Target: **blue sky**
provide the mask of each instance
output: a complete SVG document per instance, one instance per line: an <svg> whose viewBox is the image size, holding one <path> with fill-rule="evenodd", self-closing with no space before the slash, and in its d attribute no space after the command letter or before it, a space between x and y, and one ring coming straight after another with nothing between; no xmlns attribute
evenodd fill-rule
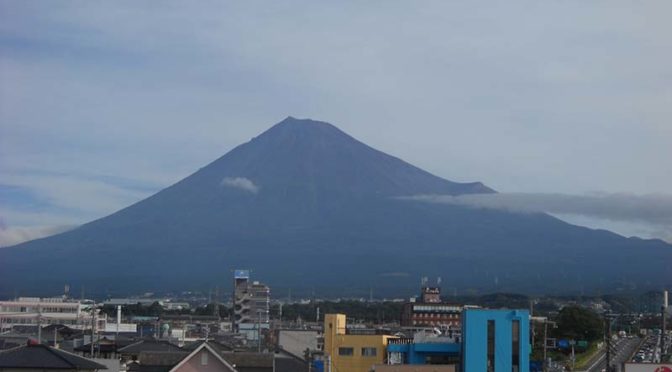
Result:
<svg viewBox="0 0 672 372"><path fill-rule="evenodd" d="M186 2L0 1L0 246L100 218L170 185L289 115L329 121L365 143L454 181L481 181L504 193L547 195L610 197L609 202L629 206L630 213L593 212L595 202L562 217L578 223L611 228L626 235L654 236L672 240L672 211L662 212L667 218L651 220L645 211L653 197L665 208L670 205L672 142L672 28L668 18L672 5L669 1L628 2L536 1L497 2L391 1L349 2Z"/></svg>

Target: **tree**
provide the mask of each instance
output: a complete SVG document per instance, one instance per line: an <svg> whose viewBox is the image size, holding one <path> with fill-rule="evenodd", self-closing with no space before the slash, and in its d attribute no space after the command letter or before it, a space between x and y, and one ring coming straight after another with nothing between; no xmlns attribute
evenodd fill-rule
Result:
<svg viewBox="0 0 672 372"><path fill-rule="evenodd" d="M603 334L603 322L601 317L591 310L577 306L567 306L560 311L557 320L557 325L556 334L560 337L578 340L583 340L594 341L602 338Z"/></svg>

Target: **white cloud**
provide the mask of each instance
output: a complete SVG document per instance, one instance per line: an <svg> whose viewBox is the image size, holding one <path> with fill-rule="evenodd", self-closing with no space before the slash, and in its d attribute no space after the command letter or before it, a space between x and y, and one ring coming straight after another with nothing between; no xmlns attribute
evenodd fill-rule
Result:
<svg viewBox="0 0 672 372"><path fill-rule="evenodd" d="M255 185L252 181L244 177L237 177L233 178L229 177L225 177L221 182L221 185L225 186L239 189L245 191L256 194L260 190L259 186Z"/></svg>
<svg viewBox="0 0 672 372"><path fill-rule="evenodd" d="M0 248L11 246L27 241L42 238L64 232L72 229L77 226L42 226L20 227L0 227Z"/></svg>
<svg viewBox="0 0 672 372"><path fill-rule="evenodd" d="M59 174L37 173L16 173L5 174L1 181L3 186L9 186L27 190L41 203L50 207L80 211L84 215L90 216L103 217L142 199L150 195L150 191L141 191L116 185L112 183L99 180Z"/></svg>

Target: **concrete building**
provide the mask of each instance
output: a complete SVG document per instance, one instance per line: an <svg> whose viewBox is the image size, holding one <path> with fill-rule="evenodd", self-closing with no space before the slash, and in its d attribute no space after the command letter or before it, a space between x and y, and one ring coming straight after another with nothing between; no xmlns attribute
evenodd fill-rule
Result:
<svg viewBox="0 0 672 372"><path fill-rule="evenodd" d="M92 314L95 310L97 329L102 330L106 328L107 322L107 315L98 311L93 309L93 304L72 300L65 299L61 297L49 298L20 297L11 301L0 301L0 330L10 329L14 325L39 325L46 326L52 324L58 324L65 325L74 329L90 329L93 318Z"/></svg>
<svg viewBox="0 0 672 372"><path fill-rule="evenodd" d="M249 270L235 270L234 275L234 311L233 328L235 332L247 334L246 335L249 340L257 340L262 330L269 328L270 314L270 291L269 287L262 283L250 280Z"/></svg>
<svg viewBox="0 0 672 372"><path fill-rule="evenodd" d="M369 334L355 334L348 331L346 325L346 315L342 314L326 314L324 320L324 344L325 370L336 371L363 372L368 372L377 364L384 364L386 359L386 348L389 340L397 338L391 335Z"/></svg>
<svg viewBox="0 0 672 372"><path fill-rule="evenodd" d="M319 333L315 330L294 330L290 329L286 330L277 330L277 345L279 349L286 351L286 352L299 358L304 358L307 350L309 353L318 350L318 341Z"/></svg>
<svg viewBox="0 0 672 372"><path fill-rule="evenodd" d="M405 304L402 309L401 322L401 327L441 327L446 328L450 327L459 328L461 323L461 315L463 308L461 305L457 304L446 303L442 301L439 287L425 287L421 288L421 295L418 300L414 300Z"/></svg>

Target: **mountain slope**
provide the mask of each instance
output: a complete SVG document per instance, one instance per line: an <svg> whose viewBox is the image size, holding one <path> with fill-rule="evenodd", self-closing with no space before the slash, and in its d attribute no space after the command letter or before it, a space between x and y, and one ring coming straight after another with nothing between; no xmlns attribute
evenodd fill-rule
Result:
<svg viewBox="0 0 672 372"><path fill-rule="evenodd" d="M656 287L669 282L664 262L672 262L672 248L663 242L627 239L611 233L573 226L543 214L525 214L401 200L397 197L422 194L458 194L495 192L481 183L457 183L445 180L369 147L327 123L289 118L186 178L148 198L114 214L59 235L0 250L0 296L24 290L56 290L66 283L86 286L91 291L128 291L202 288L230 282L230 269L244 267L255 269L255 276L268 281L276 289L294 288L294 293L315 288L331 294L354 294L373 286L391 292L415 287L419 275L442 276L447 286L478 290L571 291L624 288Z"/></svg>

